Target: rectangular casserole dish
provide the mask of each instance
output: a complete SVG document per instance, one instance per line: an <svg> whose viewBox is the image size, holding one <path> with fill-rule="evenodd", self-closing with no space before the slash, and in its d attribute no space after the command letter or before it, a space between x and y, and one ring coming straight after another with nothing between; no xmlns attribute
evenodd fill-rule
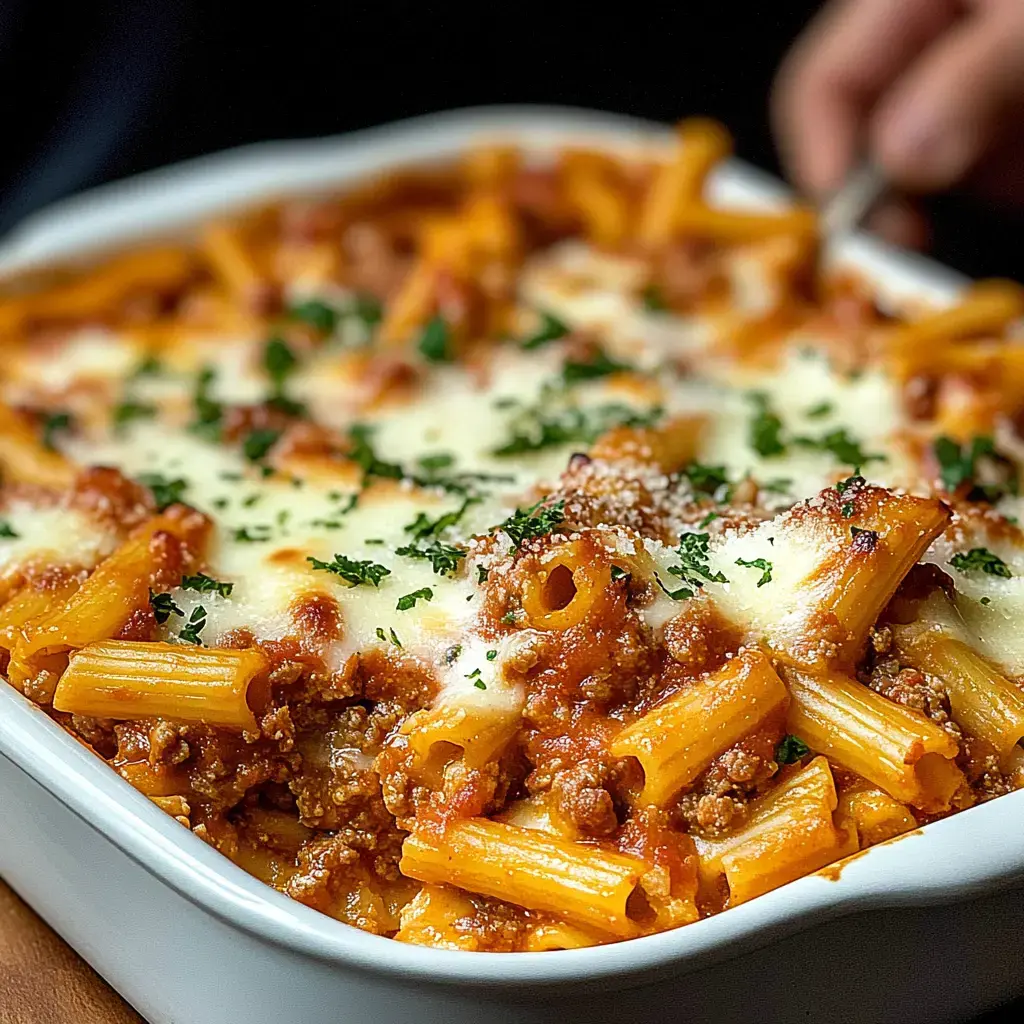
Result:
<svg viewBox="0 0 1024 1024"><path fill-rule="evenodd" d="M675 931L604 947L544 954L463 954L412 947L355 931L285 898L232 865L138 794L16 692L0 687L0 874L146 1016L156 1022L247 1020L520 1021L626 1019L785 1020L812 1014L837 1020L956 1019L1009 997L1024 981L1014 910L1024 902L1024 853L1018 839L1024 797L1018 792L932 825L715 917ZM255 146L146 175L69 200L27 222L0 251L0 271L9 272L172 231L226 206L333 185L399 164L442 159L476 142L503 138L530 150L579 142L614 149L669 139L666 130L630 119L576 111L490 109L434 116L340 139ZM858 237L832 255L858 268L892 298L942 301L956 294L959 278L927 262ZM713 183L720 199L771 202L784 194L769 178L733 163Z"/></svg>

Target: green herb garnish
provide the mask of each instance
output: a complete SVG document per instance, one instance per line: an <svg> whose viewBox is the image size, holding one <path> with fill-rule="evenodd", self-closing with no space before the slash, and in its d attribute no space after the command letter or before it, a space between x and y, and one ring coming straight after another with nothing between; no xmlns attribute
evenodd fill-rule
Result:
<svg viewBox="0 0 1024 1024"><path fill-rule="evenodd" d="M69 431L73 425L73 418L67 411L59 411L45 414L42 423L42 443L47 450L56 451L55 440L58 433Z"/></svg>
<svg viewBox="0 0 1024 1024"><path fill-rule="evenodd" d="M570 327L552 314L545 312L540 312L541 323L537 330L520 343L520 347L525 350L533 350L544 346L548 343L566 336L570 333Z"/></svg>
<svg viewBox="0 0 1024 1024"><path fill-rule="evenodd" d="M250 462L258 462L262 460L282 435L282 431L269 428L256 428L247 434L242 447L243 453Z"/></svg>
<svg viewBox="0 0 1024 1024"><path fill-rule="evenodd" d="M602 378L619 372L628 371L634 368L630 365L613 359L602 349L597 349L587 361L566 360L562 369L562 381L567 386L572 386L579 383Z"/></svg>
<svg viewBox="0 0 1024 1024"><path fill-rule="evenodd" d="M462 560L467 556L467 550L446 544L436 540L424 547L413 545L405 545L396 549L396 554L400 556L430 560L433 571L439 575L450 576L456 573Z"/></svg>
<svg viewBox="0 0 1024 1024"><path fill-rule="evenodd" d="M178 635L180 640L198 645L202 645L200 634L207 624L207 613L203 605L197 605L193 610L187 622Z"/></svg>
<svg viewBox="0 0 1024 1024"><path fill-rule="evenodd" d="M188 429L193 433L211 442L218 442L221 438L223 411L223 405L212 398L210 394L216 375L212 368L204 367L197 376L193 397L193 405L194 415Z"/></svg>
<svg viewBox="0 0 1024 1024"><path fill-rule="evenodd" d="M153 610L155 619L158 624L164 624L169 618L172 613L181 617L184 613L181 608L177 606L169 593L156 593L150 588L149 595L149 602Z"/></svg>
<svg viewBox="0 0 1024 1024"><path fill-rule="evenodd" d="M433 590L429 587L425 587L418 590L402 596L397 602L396 609L402 611L412 609L418 600L431 601L433 596Z"/></svg>
<svg viewBox="0 0 1024 1024"><path fill-rule="evenodd" d="M131 400L124 400L115 407L112 414L112 421L115 433L122 433L129 424L137 420L153 418L157 412L156 407L150 404L142 403Z"/></svg>
<svg viewBox="0 0 1024 1024"><path fill-rule="evenodd" d="M421 355L430 362L439 363L451 362L454 357L451 334L449 327L445 320L439 316L435 316L424 326L417 343L417 348Z"/></svg>
<svg viewBox="0 0 1024 1024"><path fill-rule="evenodd" d="M375 587L379 587L381 580L391 574L391 570L384 566L368 560L353 560L344 555L336 553L333 560L329 563L311 556L307 556L307 561L311 563L314 569L333 573L353 585L371 584Z"/></svg>
<svg viewBox="0 0 1024 1024"><path fill-rule="evenodd" d="M1002 578L1011 578L1013 574L1007 564L998 556L985 547L971 549L965 553L955 553L948 563L964 575L973 571L980 571L986 574Z"/></svg>
<svg viewBox="0 0 1024 1024"><path fill-rule="evenodd" d="M547 535L564 521L564 501L558 501L544 508L544 499L525 510L517 508L513 514L497 528L504 531L517 549L528 539Z"/></svg>
<svg viewBox="0 0 1024 1024"><path fill-rule="evenodd" d="M180 585L182 589L195 591L201 593L215 593L226 599L231 594L234 584L229 582L220 581L200 572L199 574L183 576Z"/></svg>
<svg viewBox="0 0 1024 1024"><path fill-rule="evenodd" d="M748 396L755 406L755 411L748 425L748 443L761 457L771 457L785 453L786 447L781 438L783 422L771 409L768 396L760 392L754 392Z"/></svg>
<svg viewBox="0 0 1024 1024"><path fill-rule="evenodd" d="M756 568L762 570L762 574L756 585L758 588L772 581L772 575L773 563L763 558L758 558L751 560L747 560L740 558L734 563L738 566Z"/></svg>
<svg viewBox="0 0 1024 1024"><path fill-rule="evenodd" d="M674 592L670 592L662 585L668 594L675 600L687 599L693 596L695 590L702 588L705 582L727 583L727 579L721 571L711 572L708 561L709 534L692 532L681 535L680 544L676 551L681 565L669 567L668 571L682 580L686 586Z"/></svg>
<svg viewBox="0 0 1024 1024"><path fill-rule="evenodd" d="M809 746L796 736L787 733L777 746L775 753L775 760L780 764L790 764L799 761L810 752Z"/></svg>
<svg viewBox="0 0 1024 1024"><path fill-rule="evenodd" d="M188 482L181 478L171 479L159 473L142 473L138 477L139 482L150 489L158 512L162 512L170 506L182 501L184 493L188 486Z"/></svg>

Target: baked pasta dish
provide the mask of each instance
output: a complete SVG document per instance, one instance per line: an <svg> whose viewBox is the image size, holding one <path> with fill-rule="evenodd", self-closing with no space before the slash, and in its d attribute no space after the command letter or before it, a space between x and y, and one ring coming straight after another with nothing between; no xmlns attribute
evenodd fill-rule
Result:
<svg viewBox="0 0 1024 1024"><path fill-rule="evenodd" d="M329 195L289 198L193 227L166 241L7 280L0 301L0 602L0 647L6 680L193 834L277 890L344 923L410 943L466 951L540 951L600 944L687 925L1024 783L1024 544L1018 488L1024 449L1024 348L1013 334L1024 291L1010 282L977 283L950 309L893 309L856 275L826 266L811 210L722 208L706 196L705 180L730 147L719 126L698 120L681 124L675 148L618 153L570 149L544 157L495 145L449 163L395 171Z"/></svg>

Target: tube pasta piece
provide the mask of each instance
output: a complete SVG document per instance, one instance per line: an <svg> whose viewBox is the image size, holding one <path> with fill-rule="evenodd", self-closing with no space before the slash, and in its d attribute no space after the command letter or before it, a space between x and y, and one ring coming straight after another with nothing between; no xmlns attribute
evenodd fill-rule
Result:
<svg viewBox="0 0 1024 1024"><path fill-rule="evenodd" d="M791 697L787 725L788 730L834 762L872 782L897 799L929 814L948 810L952 796L965 779L953 761L959 749L950 734L923 716L883 697L846 675L817 676L789 669L785 674Z"/></svg>
<svg viewBox="0 0 1024 1024"><path fill-rule="evenodd" d="M566 191L584 223L588 236L599 246L617 247L627 236L630 213L628 198L620 182L615 180L617 168L605 158L597 154L581 152L569 152L563 158L563 175Z"/></svg>
<svg viewBox="0 0 1024 1024"><path fill-rule="evenodd" d="M944 594L934 593L919 609L921 617L916 623L892 626L893 636L901 661L943 680L955 720L970 733L988 741L995 749L1004 762L1024 736L1024 694L1017 685L1003 676L960 637L948 631L956 628L957 613Z"/></svg>
<svg viewBox="0 0 1024 1024"><path fill-rule="evenodd" d="M590 450L590 457L607 461L633 461L657 466L667 473L677 472L696 458L708 418L701 416L678 416L657 427L616 427L600 436Z"/></svg>
<svg viewBox="0 0 1024 1024"><path fill-rule="evenodd" d="M177 644L122 641L106 641L87 645L71 657L54 695L54 709L80 715L119 720L165 718L254 732L258 730L254 712L263 710L269 699L269 685L264 678L268 660L257 650L208 649Z"/></svg>
<svg viewBox="0 0 1024 1024"><path fill-rule="evenodd" d="M685 205L677 214L676 224L678 233L685 237L694 237L724 243L753 242L781 235L794 235L813 239L818 231L817 217L812 210L801 208L793 208L779 213L753 212L721 209L694 203Z"/></svg>
<svg viewBox="0 0 1024 1024"><path fill-rule="evenodd" d="M645 198L640 214L638 234L640 243L651 246L663 245L674 236L680 208L685 204L695 204L701 200L707 176L716 164L728 156L732 148L732 141L727 131L718 122L696 118L684 121L677 127L678 145L673 159L658 168Z"/></svg>
<svg viewBox="0 0 1024 1024"><path fill-rule="evenodd" d="M887 333L888 350L894 355L905 357L911 354L928 352L931 357L944 345L950 342L1000 333L1014 320L1024 316L1024 287L1014 282L1001 280L990 280L977 283L965 292L958 305L931 313L919 319L892 329Z"/></svg>
<svg viewBox="0 0 1024 1024"><path fill-rule="evenodd" d="M434 707L416 712L407 718L398 732L407 738L409 746L428 768L438 767L460 755L468 767L478 768L497 758L514 737L521 721L521 711L518 704L487 702L447 700Z"/></svg>
<svg viewBox="0 0 1024 1024"><path fill-rule="evenodd" d="M722 670L674 695L618 734L609 748L614 757L636 757L644 771L645 782L640 798L641 803L663 805L681 788L694 780L715 757L754 729L773 711L783 706L787 698L786 688L764 655L755 651L745 651L733 658Z"/></svg>
<svg viewBox="0 0 1024 1024"><path fill-rule="evenodd" d="M803 768L790 774L764 796L751 803L747 820L740 829L717 839L696 839L704 884L709 886L723 873L729 886L730 904L735 906L818 869L833 861L856 851L856 838L836 826L833 817L838 797L826 758L818 756Z"/></svg>
<svg viewBox="0 0 1024 1024"><path fill-rule="evenodd" d="M83 647L95 641L109 639L121 629L133 613L147 604L149 588L162 563L161 538L168 536L195 554L209 531L209 521L199 513L182 506L173 506L140 526L114 552L98 565L94 572L66 602L25 628L23 639L18 642L12 655L12 668L32 674L31 662L39 655Z"/></svg>
<svg viewBox="0 0 1024 1024"><path fill-rule="evenodd" d="M36 432L22 416L8 406L0 404L0 469L5 480L34 484L61 490L71 486L77 471L75 465L59 453L44 446L39 439Z"/></svg>
<svg viewBox="0 0 1024 1024"><path fill-rule="evenodd" d="M135 294L168 294L184 286L195 270L194 258L186 249L172 246L161 246L138 250L110 260L63 284L59 284L35 293L0 300L0 334L18 331L35 322L85 321L110 318L119 313L124 300Z"/></svg>
<svg viewBox="0 0 1024 1024"><path fill-rule="evenodd" d="M880 789L858 787L842 793L839 798L836 817L856 830L860 847L864 848L879 843L916 828L918 823L908 807Z"/></svg>
<svg viewBox="0 0 1024 1024"><path fill-rule="evenodd" d="M19 589L0 609L0 650L12 651L24 635L23 629L43 616L52 609L66 602L81 587L82 577L76 574L62 579L53 585L39 585L29 582Z"/></svg>
<svg viewBox="0 0 1024 1024"><path fill-rule="evenodd" d="M572 541L554 548L541 557L537 571L525 577L522 599L522 606L531 627L547 630L564 630L583 622L605 591L611 580L611 565L599 559L596 554L579 541Z"/></svg>
<svg viewBox="0 0 1024 1024"><path fill-rule="evenodd" d="M244 306L248 306L263 290L268 282L266 276L258 265L251 248L246 242L239 225L226 222L214 222L206 227L200 238L201 249L216 275L231 294Z"/></svg>
<svg viewBox="0 0 1024 1024"><path fill-rule="evenodd" d="M570 842L527 829L483 819L469 819L453 823L437 838L424 831L412 833L404 842L400 870L408 876L427 883L446 884L507 901L525 908L556 914L573 923L622 938L638 935L649 929L658 913L642 883L649 867L643 860L597 847Z"/></svg>

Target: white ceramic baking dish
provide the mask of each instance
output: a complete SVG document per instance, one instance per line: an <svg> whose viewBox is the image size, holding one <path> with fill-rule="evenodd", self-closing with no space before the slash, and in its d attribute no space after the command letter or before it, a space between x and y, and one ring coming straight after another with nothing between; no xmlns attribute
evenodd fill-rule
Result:
<svg viewBox="0 0 1024 1024"><path fill-rule="evenodd" d="M683 1021L954 1021L1024 991L1024 792L1015 793L927 827L855 858L841 870L805 878L720 915L672 932L599 948L540 954L468 954L417 948L359 932L291 901L238 869L143 798L15 691L0 684L0 874L153 1024L278 1024L356 1021L466 1024L470 1022ZM568 110L486 109L433 116L337 139L257 145L141 176L65 201L30 219L0 250L1 272L173 230L219 208L272 194L314 190L399 163L440 158L495 135L538 149L584 141L614 148L665 143L666 129L623 117ZM955 274L860 237L839 252L894 296L942 301L960 286ZM784 194L778 184L749 168L731 164L714 181L719 196L740 202L772 202Z"/></svg>

